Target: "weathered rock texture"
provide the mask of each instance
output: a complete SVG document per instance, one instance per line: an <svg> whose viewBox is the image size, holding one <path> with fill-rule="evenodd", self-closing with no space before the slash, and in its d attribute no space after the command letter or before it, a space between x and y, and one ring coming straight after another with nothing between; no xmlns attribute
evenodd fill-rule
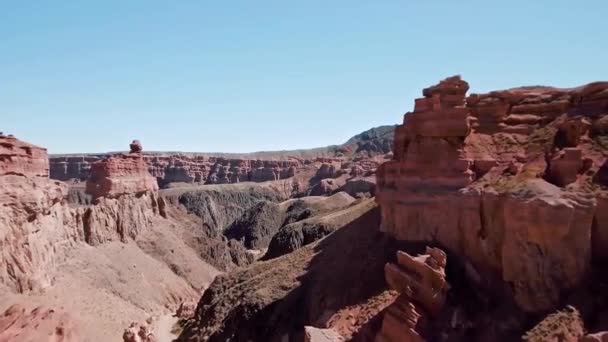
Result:
<svg viewBox="0 0 608 342"><path fill-rule="evenodd" d="M161 185L172 183L197 183L218 184L244 182L250 181L259 182L283 179L293 176L304 164L299 160L274 161L268 160L233 159L185 154L144 154L143 159L148 170L152 176L156 178ZM93 170L93 164L109 156L104 154L97 155L67 156L51 157L51 178L65 181L73 179L86 180Z"/></svg>
<svg viewBox="0 0 608 342"><path fill-rule="evenodd" d="M398 291L400 295L394 303L388 307L385 313L381 330L376 338L376 342L396 342L425 341L421 335L427 328L424 323L430 319L438 317L445 303L449 286L446 280L445 268L447 259L445 254L442 250L435 248L427 248L425 255L414 257L404 252L397 252L397 264L387 263L385 267L385 274L386 280L390 287Z"/></svg>
<svg viewBox="0 0 608 342"><path fill-rule="evenodd" d="M608 226L602 211L597 210L597 199L607 184L602 169L607 151L605 123L608 112L608 82L599 82L572 89L560 89L545 87L525 87L466 97L469 85L456 75L422 91L423 97L415 101L414 111L405 115L403 124L396 129L393 160L382 165L377 172L378 187L376 198L382 209L382 230L401 240L432 241L467 259L489 287L504 283L509 284L516 301L521 308L535 312L554 308L563 293L579 285L589 269L592 254L604 254L607 247L604 239Z"/></svg>
<svg viewBox="0 0 608 342"><path fill-rule="evenodd" d="M86 191L95 198L102 197L111 198L115 198L125 194L136 194L158 190L158 184L155 178L148 173L148 167L144 160L142 153L142 147L140 142L136 140L130 145L132 151L128 154L123 154L111 156L109 158L96 162L91 165L90 174L86 186Z"/></svg>
<svg viewBox="0 0 608 342"><path fill-rule="evenodd" d="M0 317L0 341L5 342L17 341L24 342L74 342L83 341L81 336L74 318L66 312L42 307L38 307L30 310L21 305L13 305L6 310Z"/></svg>
<svg viewBox="0 0 608 342"><path fill-rule="evenodd" d="M569 306L563 310L550 314L522 337L522 340L526 342L536 342L555 341L576 342L581 341L585 332L584 323L579 312L576 308Z"/></svg>
<svg viewBox="0 0 608 342"><path fill-rule="evenodd" d="M0 283L17 292L39 291L49 287L53 282L54 268L64 255L66 250L83 241L92 245L114 240L126 241L149 227L155 219L164 215L164 200L154 191L154 187L146 188L133 187L132 184L143 184L146 182L135 178L145 174L133 173L128 169L117 167L125 177L112 178L109 192L96 192L97 197L104 193L112 197L99 197L95 205L71 208L63 200L68 191L64 183L48 179L48 161L46 150L17 140L12 137L0 136L0 145L2 149L0 166ZM115 170L116 161L111 158L101 162L100 170ZM110 173L110 178L116 174Z"/></svg>

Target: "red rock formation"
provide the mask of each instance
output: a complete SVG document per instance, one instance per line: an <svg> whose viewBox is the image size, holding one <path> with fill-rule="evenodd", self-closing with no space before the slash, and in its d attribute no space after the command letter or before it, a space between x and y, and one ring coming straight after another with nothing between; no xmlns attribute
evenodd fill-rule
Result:
<svg viewBox="0 0 608 342"><path fill-rule="evenodd" d="M511 286L516 302L527 311L540 311L553 308L558 302L561 292L579 285L590 265L592 235L605 236L608 229L608 221L599 213L594 217L596 201L590 187L603 187L598 171L605 160L601 136L592 136L590 132L603 132L600 123L608 112L608 83L595 83L575 89L560 89L544 87L519 88L465 97L468 86L460 77L451 77L423 91L424 98L416 100L414 111L405 115L404 124L396 129L394 159L382 165L378 171L377 202L381 205L383 220L381 229L401 240L433 241L468 259L488 283L496 275Z"/></svg>
<svg viewBox="0 0 608 342"><path fill-rule="evenodd" d="M0 133L0 175L19 175L27 177L49 177L49 165L48 156L46 150L37 146L18 140L12 135L5 136Z"/></svg>
<svg viewBox="0 0 608 342"><path fill-rule="evenodd" d="M0 143L3 152L0 161L0 251L0 284L7 286L9 290L21 293L42 290L52 285L55 266L68 249L79 243L97 244L113 240L125 241L134 237L164 215L164 202L153 190L139 196L125 191L141 191L140 184L146 185L147 180L136 179L137 175L132 169L123 167L123 159L111 160L99 168L104 171L110 171L112 187L126 179L127 186L123 186L119 192L126 194L118 198L100 198L95 205L85 207L71 208L62 200L67 192L65 184L48 178L48 161L45 150L17 140L12 137L1 136ZM142 166L141 161L127 156L127 166ZM117 194L116 188L110 187L110 194ZM118 170L120 177L112 172Z"/></svg>
<svg viewBox="0 0 608 342"><path fill-rule="evenodd" d="M21 305L13 305L6 310L0 317L0 342L9 342L13 341L30 342L73 342L82 341L81 337L74 320L69 314L52 309L38 307L32 310L28 310Z"/></svg>
<svg viewBox="0 0 608 342"><path fill-rule="evenodd" d="M318 169L317 179L333 178L349 172L354 176L368 176L374 174L379 164L383 162L383 155L371 158L363 158L359 157L351 160L344 158L317 158L313 160L292 158L280 160L233 159L181 153L177 154L144 154L143 157L152 176L156 178L161 186L174 182L214 184L245 182L261 182L279 180L292 177L305 170L314 168ZM109 156L104 154L97 155L67 156L56 156L50 158L50 172L51 178L64 181L76 179L82 181L89 178L92 164ZM135 150L141 152L141 143Z"/></svg>
<svg viewBox="0 0 608 342"><path fill-rule="evenodd" d="M46 149L35 146L19 140L12 136L0 135L0 203L4 206L17 206L22 210L27 212L30 219L40 213L47 207L60 200L67 191L59 182L49 180L49 164ZM33 191L28 191L33 187Z"/></svg>
<svg viewBox="0 0 608 342"><path fill-rule="evenodd" d="M397 264L388 263L385 267L385 274L386 280L390 287L398 291L400 295L394 303L388 307L384 315L381 331L376 338L376 342L396 342L425 341L421 334L425 328L425 322L430 318L437 317L444 305L449 287L445 278L445 268L447 259L445 253L439 249L433 248L427 248L425 255L413 257L404 252L397 252Z"/></svg>
<svg viewBox="0 0 608 342"><path fill-rule="evenodd" d="M139 193L158 190L157 180L148 173L148 167L141 153L142 148L140 143L136 140L131 145L131 152L128 154L123 154L112 156L104 160L96 162L91 165L91 173L87 182L86 191L95 198L102 197L114 198L124 194L135 193Z"/></svg>
<svg viewBox="0 0 608 342"><path fill-rule="evenodd" d="M294 159L281 161L263 160L231 159L184 154L144 154L143 158L151 175L157 179L162 185L175 182L218 184L216 183L259 182L283 179L291 177L304 167L304 161ZM108 155L98 155L74 156L62 156L52 157L50 161L50 170L51 178L64 181L73 179L84 180L88 179L91 172L91 167L93 163L106 159ZM142 147L138 146L135 151Z"/></svg>

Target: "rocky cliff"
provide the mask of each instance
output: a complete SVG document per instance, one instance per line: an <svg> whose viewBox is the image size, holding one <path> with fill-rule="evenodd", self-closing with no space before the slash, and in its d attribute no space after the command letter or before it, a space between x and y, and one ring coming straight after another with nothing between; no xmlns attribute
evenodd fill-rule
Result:
<svg viewBox="0 0 608 342"><path fill-rule="evenodd" d="M401 240L434 242L465 258L472 269L482 275L482 286L497 289L505 284L521 309L532 312L554 308L564 293L579 286L590 269L592 254L602 255L607 248L605 239L608 222L605 218L605 168L608 103L608 82L599 82L572 89L559 89L547 87L527 87L466 96L469 84L456 75L424 90L422 98L416 100L413 112L405 114L403 124L396 129L393 160L382 165L377 173L378 183L377 199L382 211L382 230Z"/></svg>
<svg viewBox="0 0 608 342"><path fill-rule="evenodd" d="M155 178L150 175L148 171L148 167L143 157L141 144L136 139L131 145L131 149L130 153L113 155L103 160L95 162L91 165L90 174L86 186L86 192L90 194L95 198L104 197L111 198L115 198L125 194L135 194L147 192L152 192L158 190L158 184Z"/></svg>
<svg viewBox="0 0 608 342"><path fill-rule="evenodd" d="M170 217L164 200L158 193L155 179L149 174L141 152L141 144L133 142L130 154L114 156L95 162L87 186L93 200L91 204L68 204L67 184L49 178L48 159L45 149L23 142L11 136L0 135L0 312L7 310L0 318L0 340L60 340L97 341L103 335L114 341L131 319L144 320L184 301L194 299L201 288L205 288L217 273L188 243L200 230L200 225L189 227L187 218Z"/></svg>
<svg viewBox="0 0 608 342"><path fill-rule="evenodd" d="M65 205L64 198L67 193L67 186L63 183L48 178L48 158L45 149L22 142L11 136L0 136L0 204L0 266L0 283L18 292L38 291L52 285L54 266L66 250L81 241L92 244L115 240L124 241L150 226L154 218L164 215L164 202L155 191L155 187L145 180L151 178L145 169L140 169L144 162L133 156L106 159L95 164L93 176L87 185L97 199L95 205L73 208ZM103 177L97 177L97 169Z"/></svg>

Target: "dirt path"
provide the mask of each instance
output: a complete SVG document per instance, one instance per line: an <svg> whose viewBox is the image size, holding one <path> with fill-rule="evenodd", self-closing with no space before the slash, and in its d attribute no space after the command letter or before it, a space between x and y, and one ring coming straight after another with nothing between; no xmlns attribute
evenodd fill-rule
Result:
<svg viewBox="0 0 608 342"><path fill-rule="evenodd" d="M154 334L156 338L157 342L171 342L178 337L171 332L174 326L178 320L177 318L170 314L165 315L161 316L154 322L153 329Z"/></svg>

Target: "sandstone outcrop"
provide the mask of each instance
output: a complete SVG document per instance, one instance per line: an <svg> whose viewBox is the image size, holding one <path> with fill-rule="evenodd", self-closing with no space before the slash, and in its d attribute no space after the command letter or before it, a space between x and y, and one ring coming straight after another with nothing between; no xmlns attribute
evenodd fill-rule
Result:
<svg viewBox="0 0 608 342"><path fill-rule="evenodd" d="M31 221L53 204L59 202L67 192L67 187L61 183L49 180L48 156L45 149L21 141L10 135L8 136L0 135L0 202L4 210L11 207L22 212L24 217ZM19 221L17 217L3 216L6 223Z"/></svg>
<svg viewBox="0 0 608 342"><path fill-rule="evenodd" d="M608 113L608 82L596 82L580 88L560 89L545 87L526 87L466 96L468 84L456 75L422 91L424 97L416 100L414 111L404 116L404 124L396 129L393 160L382 165L377 172L378 189L376 198L382 209L382 230L401 240L432 241L459 255L466 257L483 277L486 286L493 287L494 279L508 283L519 306L528 311L540 311L555 308L562 293L579 285L589 269L592 253L601 255L608 246L600 247L592 236L604 236L608 226L603 213L596 208L605 186L599 181L608 146L603 145L605 136L595 132L602 132L599 123Z"/></svg>
<svg viewBox="0 0 608 342"><path fill-rule="evenodd" d="M144 160L142 153L142 146L136 139L130 146L132 151L127 154L114 155L104 160L96 162L91 165L90 175L87 181L86 191L95 198L103 197L110 198L115 198L125 194L136 194L158 190L158 184L155 178L148 173L148 167Z"/></svg>
<svg viewBox="0 0 608 342"><path fill-rule="evenodd" d="M31 291L40 291L52 285L55 265L63 258L66 251L79 243L88 243L92 245L114 240L126 241L152 225L154 220L163 217L165 208L164 200L154 191L154 186L147 187L147 179L141 168L130 168L141 165L140 161L128 156L125 164L122 157L101 162L99 167L109 178L97 178L103 183L99 187L93 181L89 182L91 188L109 190L95 193L98 198L95 205L72 208L65 203L64 198L67 194L66 184L48 178L48 161L46 150L20 141L10 136L1 136L2 157L0 163L0 273L0 283L15 292L24 293ZM111 198L119 193L124 194L118 198Z"/></svg>
<svg viewBox="0 0 608 342"><path fill-rule="evenodd" d="M162 186L172 183L186 183L219 184L245 182L262 182L282 179L293 177L300 169L304 168L304 161L296 160L262 160L232 159L217 157L211 157L189 154L144 154L140 144L136 145L130 154L123 154L123 159L130 159L124 156L142 153L142 157L148 171L158 182ZM69 156L55 156L50 158L50 172L51 178L64 181L73 180L79 180L83 181L89 178L96 163L113 155L97 154L95 155Z"/></svg>
<svg viewBox="0 0 608 342"><path fill-rule="evenodd" d="M376 342L395 342L424 341L422 334L426 328L425 322L432 318L436 318L444 306L449 285L446 280L445 270L447 258L442 250L435 248L427 248L426 254L413 257L404 252L397 252L397 264L388 263L385 267L385 274L386 280L390 287L398 291L400 295L393 304L388 307L384 315L381 331L376 338Z"/></svg>

